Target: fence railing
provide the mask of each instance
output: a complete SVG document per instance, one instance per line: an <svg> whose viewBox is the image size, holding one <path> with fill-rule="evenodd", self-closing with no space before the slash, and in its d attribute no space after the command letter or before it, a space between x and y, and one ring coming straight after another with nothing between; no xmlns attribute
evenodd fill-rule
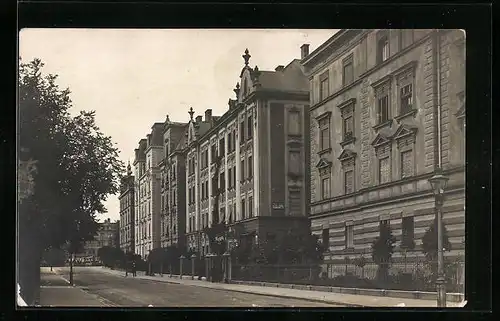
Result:
<svg viewBox="0 0 500 321"><path fill-rule="evenodd" d="M367 263L362 267L358 266L353 263L326 263L315 265L233 265L232 274L234 280L251 281L260 281L284 283L366 288L378 288L404 290L435 291L435 283L437 266L436 262L429 262L424 260L408 263L392 263L387 266L387 278L382 279L378 277L378 266L374 263ZM465 267L464 261L458 262L445 262L445 274L448 290L452 292L464 293Z"/></svg>

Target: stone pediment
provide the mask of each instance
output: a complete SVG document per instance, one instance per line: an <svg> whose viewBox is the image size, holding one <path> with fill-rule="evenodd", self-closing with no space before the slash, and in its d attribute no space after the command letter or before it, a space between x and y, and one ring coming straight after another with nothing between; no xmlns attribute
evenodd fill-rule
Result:
<svg viewBox="0 0 500 321"><path fill-rule="evenodd" d="M390 143L391 141L391 137L386 134L380 131L372 142L371 145L376 148Z"/></svg>
<svg viewBox="0 0 500 321"><path fill-rule="evenodd" d="M349 149L344 149L340 156L338 158L341 162L350 159L355 158L357 155L357 153Z"/></svg>
<svg viewBox="0 0 500 321"><path fill-rule="evenodd" d="M331 167L332 163L329 161L323 158L320 158L320 159L316 165L317 168L320 169L324 168Z"/></svg>
<svg viewBox="0 0 500 321"><path fill-rule="evenodd" d="M401 124L403 125L400 125L394 134L393 137L395 140L399 140L410 136L415 136L417 132L418 128L416 127L405 124Z"/></svg>

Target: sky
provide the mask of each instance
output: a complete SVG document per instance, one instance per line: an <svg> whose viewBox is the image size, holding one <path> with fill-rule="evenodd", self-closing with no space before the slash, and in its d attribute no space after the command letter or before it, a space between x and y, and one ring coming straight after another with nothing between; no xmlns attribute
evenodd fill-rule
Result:
<svg viewBox="0 0 500 321"><path fill-rule="evenodd" d="M185 122L189 120L188 110L191 106L197 115L203 115L205 110L211 108L214 115L221 115L228 109L228 99L235 99L234 89L244 62L242 56L247 47L250 53L250 67L258 66L260 70L274 70L277 65L286 65L294 59L300 58L300 46L305 43L310 44L310 53L339 30L338 29L306 30L280 29L158 29L151 30L127 29L54 29L22 29L19 38L19 54L24 62L39 58L46 64L42 72L59 75L57 82L61 88L70 88L73 105L72 112L75 116L82 110L95 110L97 124L105 135L110 136L120 151L120 159L126 163L133 163L134 151L140 139L145 138L154 122L163 122L168 114L171 121ZM107 218L119 220L119 206L118 195L110 195L105 204L109 212L98 216L101 221Z"/></svg>

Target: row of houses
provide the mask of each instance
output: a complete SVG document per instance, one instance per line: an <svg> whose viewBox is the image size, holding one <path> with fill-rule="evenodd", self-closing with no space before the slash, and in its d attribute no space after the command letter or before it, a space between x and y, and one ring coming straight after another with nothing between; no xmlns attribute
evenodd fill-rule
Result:
<svg viewBox="0 0 500 321"><path fill-rule="evenodd" d="M465 226L465 35L461 30L407 29L397 30L343 29L310 53L308 44L301 46L301 57L270 71L251 66L249 50L243 53L244 64L226 112L220 116L214 116L209 108L200 116L191 108L184 122L173 122L169 118L154 124L146 138L139 141L133 164L123 181L120 199L121 248L146 256L151 249L175 244L202 253L209 252L208 241L202 231L213 222L212 211L215 193L219 193L219 218L254 242L277 237L291 229L318 235L326 247L325 260L332 262L366 252L378 234L380 224L389 224L399 242L402 234L413 235L418 253L423 234L434 218L434 197L428 180L439 166L450 179L443 207L444 220L453 249L447 255L462 255L464 248Z"/></svg>

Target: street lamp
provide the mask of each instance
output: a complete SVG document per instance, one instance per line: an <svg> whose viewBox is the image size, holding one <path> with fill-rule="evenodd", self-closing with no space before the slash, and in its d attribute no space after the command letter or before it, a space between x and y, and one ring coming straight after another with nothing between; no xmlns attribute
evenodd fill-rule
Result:
<svg viewBox="0 0 500 321"><path fill-rule="evenodd" d="M442 209L444 197L444 190L446 189L449 178L442 174L442 169L438 168L435 172L434 176L429 179L435 198L435 204L437 225L438 261L438 274L436 282L437 294L437 307L446 307L446 293L444 271L443 244L442 212Z"/></svg>

